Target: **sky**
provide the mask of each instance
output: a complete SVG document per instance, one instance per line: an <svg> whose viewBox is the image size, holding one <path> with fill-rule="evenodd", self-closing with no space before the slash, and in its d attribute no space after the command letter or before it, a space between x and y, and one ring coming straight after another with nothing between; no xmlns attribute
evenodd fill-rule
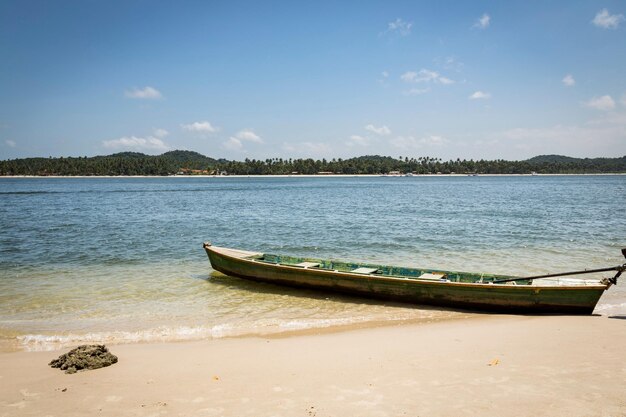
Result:
<svg viewBox="0 0 626 417"><path fill-rule="evenodd" d="M546 153L582 157L620 157L626 154L626 1L283 1L259 1L57 0L0 0L0 159L28 157L104 155L128 150L156 155L174 149L194 150L210 157L231 159L302 158L343 158L375 154L392 156L521 160Z"/></svg>

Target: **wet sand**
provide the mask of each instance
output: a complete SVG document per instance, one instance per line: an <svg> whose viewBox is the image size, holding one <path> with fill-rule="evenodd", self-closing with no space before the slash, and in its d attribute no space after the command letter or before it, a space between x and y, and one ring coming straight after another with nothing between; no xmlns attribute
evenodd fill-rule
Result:
<svg viewBox="0 0 626 417"><path fill-rule="evenodd" d="M386 416L626 416L626 316L554 316L485 316L477 318L416 325L407 325L277 338L239 338L179 343L111 345L110 350L119 357L119 362L111 367L68 375L46 365L62 352L21 352L0 354L0 416L158 416Z"/></svg>

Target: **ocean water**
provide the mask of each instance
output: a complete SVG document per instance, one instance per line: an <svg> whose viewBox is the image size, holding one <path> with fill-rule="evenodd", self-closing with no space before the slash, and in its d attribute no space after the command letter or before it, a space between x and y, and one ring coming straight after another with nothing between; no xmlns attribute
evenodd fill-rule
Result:
<svg viewBox="0 0 626 417"><path fill-rule="evenodd" d="M57 348L84 342L144 342L276 334L306 330L468 318L475 313L379 302L319 292L284 288L227 277L212 270L201 243L208 240L217 245L266 252L457 270L523 275L620 265L624 260L619 250L626 245L626 176L598 176L438 177L202 178L0 178L0 350L36 350ZM626 317L626 280L605 293L595 312L599 314Z"/></svg>

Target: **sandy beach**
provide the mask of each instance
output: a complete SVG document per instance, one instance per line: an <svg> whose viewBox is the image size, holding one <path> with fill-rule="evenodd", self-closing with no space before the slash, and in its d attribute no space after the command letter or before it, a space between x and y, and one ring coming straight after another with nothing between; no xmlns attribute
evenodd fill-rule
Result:
<svg viewBox="0 0 626 417"><path fill-rule="evenodd" d="M309 334L278 338L237 338L181 343L112 345L110 350L119 357L119 362L111 367L69 375L46 365L62 352L24 352L0 354L0 416L68 416L91 415L114 416L348 416L621 416L626 415L626 368L623 359L626 337L624 316L489 316L427 324L360 329L342 332Z"/></svg>

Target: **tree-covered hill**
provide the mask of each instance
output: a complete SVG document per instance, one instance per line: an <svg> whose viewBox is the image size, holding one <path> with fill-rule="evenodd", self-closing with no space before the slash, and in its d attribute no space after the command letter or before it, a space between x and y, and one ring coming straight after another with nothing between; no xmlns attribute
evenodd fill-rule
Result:
<svg viewBox="0 0 626 417"><path fill-rule="evenodd" d="M131 158L135 159L144 158L148 156L148 155L138 152L121 152L113 154L106 156L97 156L94 158L109 158L113 157L118 158Z"/></svg>
<svg viewBox="0 0 626 417"><path fill-rule="evenodd" d="M193 151L182 151L178 150L165 153L156 157L135 152L123 152L105 156L85 157L28 158L0 161L0 175L129 175L169 175L177 173L183 169L196 170L206 170L215 165L217 161Z"/></svg>
<svg viewBox="0 0 626 417"><path fill-rule="evenodd" d="M575 173L579 172L592 173L626 172L626 156L619 158L575 158L559 155L540 155L527 160L534 168L534 172L547 173L558 171L564 173Z"/></svg>
<svg viewBox="0 0 626 417"><path fill-rule="evenodd" d="M212 167L218 162L214 159L203 155L197 152L191 151L175 150L164 153L160 156L167 159L180 168L186 168L198 170L205 170L209 167Z"/></svg>
<svg viewBox="0 0 626 417"><path fill-rule="evenodd" d="M581 159L560 155L549 154L551 155L542 155L536 156L526 161L534 164L547 163L565 163L581 161L579 160Z"/></svg>
<svg viewBox="0 0 626 417"><path fill-rule="evenodd" d="M528 174L533 172L542 173L626 173L626 156L618 158L574 158L558 155L543 155L522 161L457 159L447 161L426 156L417 158L370 155L346 159L336 158L329 160L271 158L263 160L247 159L240 161L217 160L192 151L175 150L156 156L147 155L135 152L125 152L104 156L86 157L28 158L0 161L0 175L158 175L214 173L224 173L242 175L313 174L383 174L396 171L401 173L432 174L440 173L445 174Z"/></svg>

